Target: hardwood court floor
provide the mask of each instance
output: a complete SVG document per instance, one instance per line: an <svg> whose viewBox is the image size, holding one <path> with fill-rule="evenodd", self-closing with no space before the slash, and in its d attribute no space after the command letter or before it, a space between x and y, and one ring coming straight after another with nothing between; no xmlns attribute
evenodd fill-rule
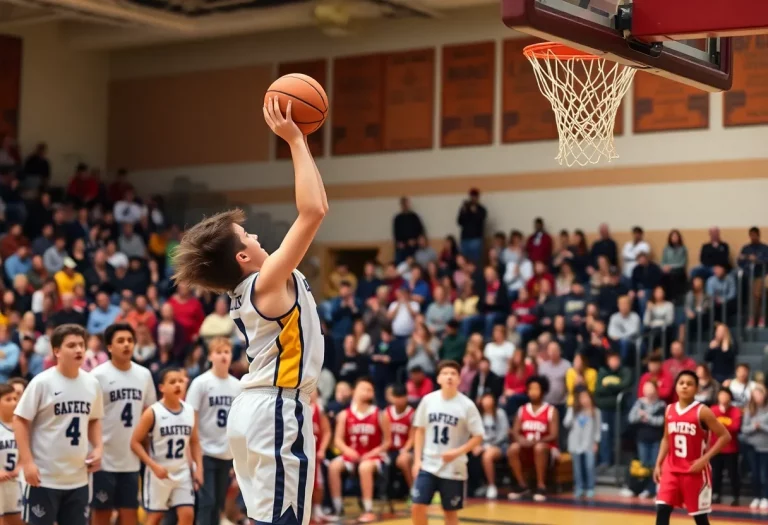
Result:
<svg viewBox="0 0 768 525"><path fill-rule="evenodd" d="M599 497L593 502L576 502L566 496L552 499L545 504L535 504L531 502L516 503L504 501L489 502L482 500L470 500L465 509L460 512L460 523L470 525L651 525L655 523L655 515L652 503L627 500L613 497ZM768 515L753 513L748 509L717 506L710 519L711 525L723 525L768 522ZM407 525L411 523L407 509L399 505L394 515L382 515L377 524L392 525ZM674 514L671 525L692 525L694 520L680 511ZM443 523L439 507L431 507L429 525L439 525ZM347 523L355 523L351 518Z"/></svg>

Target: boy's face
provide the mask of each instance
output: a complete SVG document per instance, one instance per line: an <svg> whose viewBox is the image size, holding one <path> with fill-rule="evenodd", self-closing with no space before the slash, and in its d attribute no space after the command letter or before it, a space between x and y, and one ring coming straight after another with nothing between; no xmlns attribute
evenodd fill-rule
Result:
<svg viewBox="0 0 768 525"><path fill-rule="evenodd" d="M747 368L742 366L739 366L736 370L736 377L741 383L745 383L748 380L749 372Z"/></svg>
<svg viewBox="0 0 768 525"><path fill-rule="evenodd" d="M108 348L112 356L121 360L129 360L132 358L134 349L135 341L132 333L126 330L122 330L116 332L113 336L112 341Z"/></svg>
<svg viewBox="0 0 768 525"><path fill-rule="evenodd" d="M391 396L391 400L390 403L399 411L403 411L408 404L408 400L407 396Z"/></svg>
<svg viewBox="0 0 768 525"><path fill-rule="evenodd" d="M444 367L439 374L437 380L439 385L444 388L452 389L458 387L460 377L458 372L454 368L450 367Z"/></svg>
<svg viewBox="0 0 768 525"><path fill-rule="evenodd" d="M162 394L165 396L177 398L182 395L185 379L184 375L178 371L170 372L165 375L163 383L160 384L159 388Z"/></svg>
<svg viewBox="0 0 768 525"><path fill-rule="evenodd" d="M18 396L15 391L4 395L0 398L0 412L7 414L12 414L14 411L18 403Z"/></svg>
<svg viewBox="0 0 768 525"><path fill-rule="evenodd" d="M217 366L225 367L228 369L232 361L232 352L230 347L223 345L219 345L212 351L209 357L212 365Z"/></svg>
<svg viewBox="0 0 768 525"><path fill-rule="evenodd" d="M369 403L373 402L374 398L374 390L373 385L366 381L362 381L356 385L354 391L354 397L355 401L365 403Z"/></svg>
<svg viewBox="0 0 768 525"><path fill-rule="evenodd" d="M54 353L58 362L65 366L69 365L79 367L82 363L85 351L85 341L83 337L79 335L70 334L65 337L60 348L54 349Z"/></svg>
<svg viewBox="0 0 768 525"><path fill-rule="evenodd" d="M17 395L17 399L20 399L24 391L24 385L23 385L19 383L15 383L12 385Z"/></svg>
<svg viewBox="0 0 768 525"><path fill-rule="evenodd" d="M608 358L607 362L608 366L611 370L616 371L619 369L620 365L620 358L617 356L612 356Z"/></svg>
<svg viewBox="0 0 768 525"><path fill-rule="evenodd" d="M726 406L730 405L731 401L731 397L728 393L724 392L719 392L718 395L718 403L723 406Z"/></svg>

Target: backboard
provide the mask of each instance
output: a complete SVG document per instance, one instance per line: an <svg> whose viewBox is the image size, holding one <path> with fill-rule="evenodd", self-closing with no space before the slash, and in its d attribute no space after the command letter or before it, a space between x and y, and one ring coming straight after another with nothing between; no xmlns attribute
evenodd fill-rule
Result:
<svg viewBox="0 0 768 525"><path fill-rule="evenodd" d="M577 49L708 91L721 91L730 89L732 81L732 53L731 38L714 36L692 40L640 39L632 37L631 24L627 16L631 12L628 0L502 0L502 17L507 27L550 41L560 42ZM679 0L668 0L673 3Z"/></svg>

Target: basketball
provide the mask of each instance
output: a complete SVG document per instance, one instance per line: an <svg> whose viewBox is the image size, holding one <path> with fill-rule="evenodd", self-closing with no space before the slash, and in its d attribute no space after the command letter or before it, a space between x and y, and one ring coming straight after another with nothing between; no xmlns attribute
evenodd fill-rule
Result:
<svg viewBox="0 0 768 525"><path fill-rule="evenodd" d="M321 127L326 118L328 111L328 98L322 86L315 79L303 74L294 73L282 76L272 83L265 96L265 104L269 97L277 96L281 111L285 114L288 102L292 100L292 117L294 121L305 135L309 135Z"/></svg>

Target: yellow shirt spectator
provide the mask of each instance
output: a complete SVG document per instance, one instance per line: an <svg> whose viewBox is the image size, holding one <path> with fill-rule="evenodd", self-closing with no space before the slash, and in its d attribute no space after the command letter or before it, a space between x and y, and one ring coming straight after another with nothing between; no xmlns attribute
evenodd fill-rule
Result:
<svg viewBox="0 0 768 525"><path fill-rule="evenodd" d="M584 368L583 358L578 353L574 359L574 366L567 370L565 378L567 393L567 406L573 406L574 398L574 392L577 386L582 385L588 390L590 394L594 394L597 377L597 371L593 368ZM581 372L577 371L581 368Z"/></svg>
<svg viewBox="0 0 768 525"><path fill-rule="evenodd" d="M64 268L54 274L54 279L57 284L58 290L60 295L74 292L74 288L79 284L85 286L85 281L83 275L75 271L76 265L75 261L69 257L64 258Z"/></svg>

